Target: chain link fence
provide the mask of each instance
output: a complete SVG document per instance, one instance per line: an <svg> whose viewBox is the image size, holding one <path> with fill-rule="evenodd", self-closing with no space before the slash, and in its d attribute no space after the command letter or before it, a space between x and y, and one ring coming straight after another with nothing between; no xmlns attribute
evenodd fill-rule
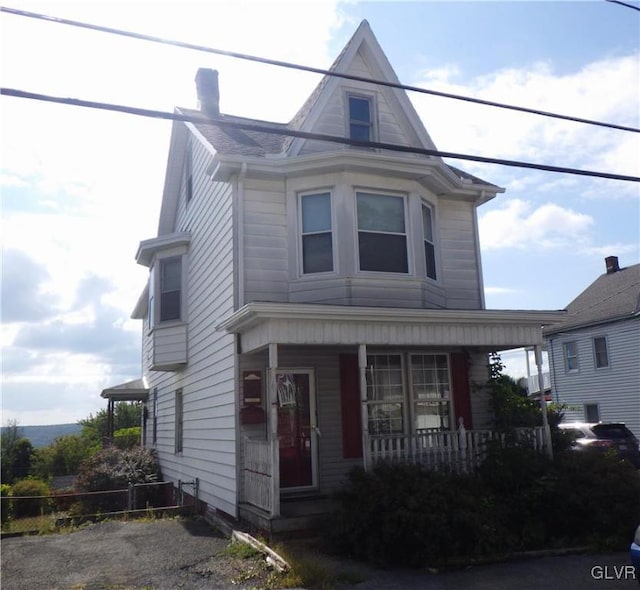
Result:
<svg viewBox="0 0 640 590"><path fill-rule="evenodd" d="M125 489L91 492L81 492L53 491L47 496L3 496L1 500L0 513L2 534L28 534L52 532L64 527L107 518L124 518L135 515L156 515L163 512L187 509L192 510L196 509L198 484L197 480L193 482L179 482L176 488L172 482L164 482L130 485Z"/></svg>

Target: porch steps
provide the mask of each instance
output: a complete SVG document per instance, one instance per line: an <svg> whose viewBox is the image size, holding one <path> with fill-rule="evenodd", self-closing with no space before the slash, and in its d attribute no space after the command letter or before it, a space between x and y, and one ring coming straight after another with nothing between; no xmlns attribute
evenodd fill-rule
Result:
<svg viewBox="0 0 640 590"><path fill-rule="evenodd" d="M283 497L281 501L281 516L272 519L267 512L254 506L242 503L239 508L239 515L241 520L266 533L270 536L286 533L293 533L302 534L316 530L323 515L329 511L329 498L324 496L301 496Z"/></svg>

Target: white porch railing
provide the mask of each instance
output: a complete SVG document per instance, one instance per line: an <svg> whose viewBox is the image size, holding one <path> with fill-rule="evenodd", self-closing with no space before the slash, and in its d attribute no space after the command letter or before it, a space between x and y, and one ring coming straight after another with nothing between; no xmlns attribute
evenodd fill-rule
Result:
<svg viewBox="0 0 640 590"><path fill-rule="evenodd" d="M243 445L242 486L241 497L242 501L263 509L271 514L274 506L273 497L273 476L272 445L271 441L256 440L248 438L243 438Z"/></svg>
<svg viewBox="0 0 640 590"><path fill-rule="evenodd" d="M459 473L471 472L482 463L486 455L488 443L494 441L501 444L505 443L506 435L489 430L467 430L462 426L456 431L442 431L438 429L424 429L409 435L397 435L369 436L367 447L369 454L366 464L371 466L380 461L419 464L431 469L444 469ZM277 442L243 438L242 443L242 474L241 501L263 509L275 517L279 512L278 494L279 478L274 478L274 467L276 454L278 450ZM516 429L517 440L523 444L540 452L544 451L544 427Z"/></svg>
<svg viewBox="0 0 640 590"><path fill-rule="evenodd" d="M419 464L431 469L447 469L459 473L470 472L481 464L486 455L488 443L494 441L503 445L506 441L506 435L489 430L469 430L461 427L456 431L443 431L436 429L425 429L409 435L392 435L370 436L368 446L371 464L382 461ZM544 450L544 427L516 429L517 441L538 451Z"/></svg>

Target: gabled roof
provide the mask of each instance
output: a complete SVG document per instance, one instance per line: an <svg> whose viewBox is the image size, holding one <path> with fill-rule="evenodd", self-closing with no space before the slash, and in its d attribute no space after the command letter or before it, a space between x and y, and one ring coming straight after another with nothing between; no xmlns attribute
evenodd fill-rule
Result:
<svg viewBox="0 0 640 590"><path fill-rule="evenodd" d="M296 155L299 147L305 139L256 131L226 128L202 121L192 124L200 134L220 155L258 157ZM313 122L322 112L326 101L343 80L329 75L325 75L289 123L280 123L221 114L218 118L223 121L262 125L286 131L312 131ZM375 37L368 22L364 20L330 67L330 71L345 73L359 51L364 51L368 56L376 71L374 77L384 79L394 83L399 83L397 76ZM435 146L405 91L394 88L381 87L381 91L390 100L394 101L398 110L407 120L412 131L416 135L417 147L435 150ZM449 170L459 179L472 185L495 188L502 191L499 187L441 161L443 167ZM178 112L197 119L203 116L201 111L179 107ZM422 156L426 159L442 160L429 156Z"/></svg>
<svg viewBox="0 0 640 590"><path fill-rule="evenodd" d="M598 278L567 306L567 316L565 320L546 332L547 335L565 331L569 329L583 327L596 324L640 317L640 263L609 273L605 273Z"/></svg>

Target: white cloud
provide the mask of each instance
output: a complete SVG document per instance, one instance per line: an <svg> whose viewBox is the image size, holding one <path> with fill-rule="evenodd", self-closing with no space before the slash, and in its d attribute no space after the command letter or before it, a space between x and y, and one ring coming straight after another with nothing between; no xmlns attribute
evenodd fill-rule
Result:
<svg viewBox="0 0 640 590"><path fill-rule="evenodd" d="M443 150L530 161L559 166L591 169L637 176L640 139L637 134L446 99L415 94L411 97L438 147ZM497 71L487 75L457 82L461 72L451 67L420 73L415 85L446 92L594 120L635 127L639 127L640 75L636 54L596 61L572 73L555 74L551 65L543 62ZM620 194L637 195L633 187L621 183ZM468 162L467 167L480 174L485 167Z"/></svg>
<svg viewBox="0 0 640 590"><path fill-rule="evenodd" d="M561 247L586 240L588 231L594 222L590 216L550 203L537 207L531 202L519 199L513 199L503 203L503 207L487 212L479 218L480 239L483 249L488 250L496 249L537 247L550 248Z"/></svg>

